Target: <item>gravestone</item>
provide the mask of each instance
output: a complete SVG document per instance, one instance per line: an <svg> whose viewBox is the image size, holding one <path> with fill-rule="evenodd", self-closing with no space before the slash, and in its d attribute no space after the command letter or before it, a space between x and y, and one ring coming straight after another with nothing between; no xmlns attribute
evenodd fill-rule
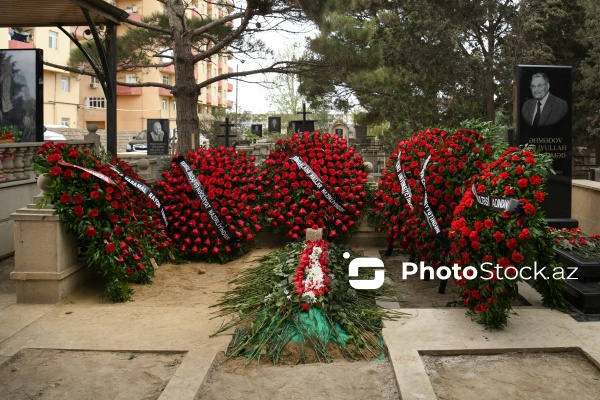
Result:
<svg viewBox="0 0 600 400"><path fill-rule="evenodd" d="M300 120L293 120L295 121L290 121L288 124L288 130L295 133L301 133L305 131L313 132L315 130L314 125L315 127L315 121L313 120L308 120L304 121Z"/></svg>
<svg viewBox="0 0 600 400"><path fill-rule="evenodd" d="M366 126L357 126L359 125L355 126L356 139L357 143L361 144L366 143L367 139L367 130Z"/></svg>
<svg viewBox="0 0 600 400"><path fill-rule="evenodd" d="M147 153L149 155L168 155L169 151L169 119L147 119Z"/></svg>
<svg viewBox="0 0 600 400"><path fill-rule="evenodd" d="M517 144L521 145L528 144L535 145L538 149L551 154L554 160L552 166L556 174L549 174L546 185L548 196L541 206L547 216L549 225L555 227L574 227L578 225L577 221L571 218L572 144L572 68L568 66L559 66L517 65L515 69L515 108L514 113Z"/></svg>
<svg viewBox="0 0 600 400"><path fill-rule="evenodd" d="M251 127L251 133L257 136L258 137L262 137L262 124L252 124Z"/></svg>

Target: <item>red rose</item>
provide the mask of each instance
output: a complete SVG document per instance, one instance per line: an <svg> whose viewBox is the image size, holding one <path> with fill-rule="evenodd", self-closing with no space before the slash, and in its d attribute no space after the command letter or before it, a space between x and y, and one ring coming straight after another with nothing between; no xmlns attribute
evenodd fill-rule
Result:
<svg viewBox="0 0 600 400"><path fill-rule="evenodd" d="M520 179L519 179L517 183L520 188L526 188L528 185L528 180L524 178Z"/></svg>
<svg viewBox="0 0 600 400"><path fill-rule="evenodd" d="M100 196L99 192L98 192L94 190L95 191L90 192L90 197L93 199L98 199Z"/></svg>
<svg viewBox="0 0 600 400"><path fill-rule="evenodd" d="M69 204L71 200L71 197L67 194L65 193L61 195L60 199L61 203L65 204Z"/></svg>
<svg viewBox="0 0 600 400"><path fill-rule="evenodd" d="M81 176L81 178L85 180L89 180L91 176L91 174L89 172L85 171L83 172L82 172L80 176Z"/></svg>
<svg viewBox="0 0 600 400"><path fill-rule="evenodd" d="M86 229L85 234L86 236L90 237L94 237L97 233L96 229L94 227L90 227Z"/></svg>
<svg viewBox="0 0 600 400"><path fill-rule="evenodd" d="M542 182L541 177L537 175L533 175L529 180L533 185L540 185Z"/></svg>
<svg viewBox="0 0 600 400"><path fill-rule="evenodd" d="M498 243L503 241L504 239L504 233L503 235L500 231L496 231L492 236Z"/></svg>
<svg viewBox="0 0 600 400"><path fill-rule="evenodd" d="M114 243L110 242L106 244L105 250L107 253L111 253L112 252L116 249L116 245Z"/></svg>
<svg viewBox="0 0 600 400"><path fill-rule="evenodd" d="M510 250L514 250L518 247L518 243L516 239L514 238L512 238L507 241L507 246L509 249Z"/></svg>
<svg viewBox="0 0 600 400"><path fill-rule="evenodd" d="M59 161L60 161L60 154L52 154L47 157L47 162L51 163L55 163Z"/></svg>
<svg viewBox="0 0 600 400"><path fill-rule="evenodd" d="M96 209L92 209L90 212L90 216L91 218L95 218L99 216L99 211Z"/></svg>
<svg viewBox="0 0 600 400"><path fill-rule="evenodd" d="M517 252L513 252L511 258L513 261L518 263L524 260L524 256L521 253Z"/></svg>
<svg viewBox="0 0 600 400"><path fill-rule="evenodd" d="M73 210L74 214L78 217L81 217L84 213L84 208L78 205L73 208Z"/></svg>
<svg viewBox="0 0 600 400"><path fill-rule="evenodd" d="M544 192L536 191L534 194L534 195L536 202L540 203L544 201L545 199L545 194Z"/></svg>
<svg viewBox="0 0 600 400"><path fill-rule="evenodd" d="M83 196L79 194L75 194L74 198L74 202L77 204L82 204L84 200Z"/></svg>
<svg viewBox="0 0 600 400"><path fill-rule="evenodd" d="M524 212L529 215L531 215L535 213L536 211L536 209L532 204L528 203L523 208Z"/></svg>
<svg viewBox="0 0 600 400"><path fill-rule="evenodd" d="M61 175L62 171L62 168L58 166L55 166L51 168L50 172L53 177L57 177Z"/></svg>
<svg viewBox="0 0 600 400"><path fill-rule="evenodd" d="M308 305L309 304L303 303L300 304L302 308L305 312L309 312L310 308Z"/></svg>
<svg viewBox="0 0 600 400"><path fill-rule="evenodd" d="M511 196L515 194L515 189L510 186L505 186L504 193L507 196Z"/></svg>
<svg viewBox="0 0 600 400"><path fill-rule="evenodd" d="M530 231L526 228L524 228L519 235L519 239L524 241L530 238Z"/></svg>

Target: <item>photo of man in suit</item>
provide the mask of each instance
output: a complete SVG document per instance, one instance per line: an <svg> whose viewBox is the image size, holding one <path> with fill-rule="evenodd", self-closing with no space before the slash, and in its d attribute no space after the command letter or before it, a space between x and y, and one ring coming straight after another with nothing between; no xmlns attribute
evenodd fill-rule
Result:
<svg viewBox="0 0 600 400"><path fill-rule="evenodd" d="M522 108L521 113L523 119L526 124L533 127L554 125L563 119L567 113L569 108L567 102L549 93L550 85L548 76L544 73L539 72L532 75L530 87L533 97L525 102Z"/></svg>
<svg viewBox="0 0 600 400"><path fill-rule="evenodd" d="M274 132L281 133L281 117L276 117L270 116L272 117L268 117L268 120L269 132Z"/></svg>

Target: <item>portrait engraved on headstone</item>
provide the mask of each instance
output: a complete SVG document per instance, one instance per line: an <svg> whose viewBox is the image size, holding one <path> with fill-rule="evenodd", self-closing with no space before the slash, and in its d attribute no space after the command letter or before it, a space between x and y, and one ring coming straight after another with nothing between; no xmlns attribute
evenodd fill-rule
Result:
<svg viewBox="0 0 600 400"><path fill-rule="evenodd" d="M36 49L21 49L17 50L0 50L0 129L7 133L13 133L16 139L25 142L43 141L43 90L42 69L42 50ZM62 89L70 89L67 75L67 80Z"/></svg>
<svg viewBox="0 0 600 400"><path fill-rule="evenodd" d="M169 125L169 119L147 119L147 155L168 155Z"/></svg>
<svg viewBox="0 0 600 400"><path fill-rule="evenodd" d="M270 132L281 133L281 117L271 116L269 117L268 118L268 131Z"/></svg>
<svg viewBox="0 0 600 400"><path fill-rule="evenodd" d="M571 211L572 149L572 68L568 66L532 65L517 65L515 69L515 111L514 115L517 145L534 145L539 150L549 153L553 158L552 167L556 173L548 176L547 188L548 196L541 206L549 219L570 219Z"/></svg>

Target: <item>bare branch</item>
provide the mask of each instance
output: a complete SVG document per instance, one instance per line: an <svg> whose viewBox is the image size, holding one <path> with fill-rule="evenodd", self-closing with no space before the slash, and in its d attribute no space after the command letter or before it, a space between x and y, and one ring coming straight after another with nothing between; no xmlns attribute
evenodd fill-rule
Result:
<svg viewBox="0 0 600 400"><path fill-rule="evenodd" d="M130 24L134 26L142 28L161 33L171 36L171 31L168 29L164 29L159 27L155 25L147 24L143 22L139 21L135 21L130 19L126 19L125 23Z"/></svg>

